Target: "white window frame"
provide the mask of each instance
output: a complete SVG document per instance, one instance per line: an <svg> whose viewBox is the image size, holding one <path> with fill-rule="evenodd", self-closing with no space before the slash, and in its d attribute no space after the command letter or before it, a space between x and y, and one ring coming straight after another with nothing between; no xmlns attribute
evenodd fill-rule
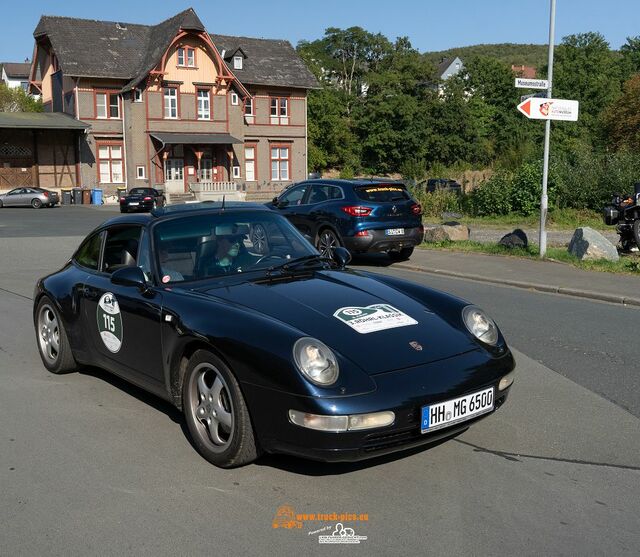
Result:
<svg viewBox="0 0 640 557"><path fill-rule="evenodd" d="M136 175L137 179L142 179L142 180L146 179L146 169L144 165L139 165L137 166L136 167Z"/></svg>
<svg viewBox="0 0 640 557"><path fill-rule="evenodd" d="M273 125L289 125L289 97L270 97L270 123ZM274 100L275 102L275 108L274 105ZM275 109L275 115L274 112L274 107Z"/></svg>
<svg viewBox="0 0 640 557"><path fill-rule="evenodd" d="M211 120L211 94L209 89L200 88L196 90L197 108L197 120ZM200 95L202 93L206 93L206 98L201 98ZM206 100L206 103L200 102ZM206 112L205 109L205 105L206 104Z"/></svg>
<svg viewBox="0 0 640 557"><path fill-rule="evenodd" d="M209 157L203 157L200 162L200 171L198 177L200 181L213 181L213 159Z"/></svg>
<svg viewBox="0 0 640 557"><path fill-rule="evenodd" d="M123 144L98 144L96 147L96 151L98 162L98 167L99 183L104 184L119 184L124 183L125 167L123 156ZM120 165L120 180L113 180L114 173L114 162L118 162ZM107 163L109 177L108 181L103 179L102 164ZM100 155L100 149L105 148L108 150L108 158L102 158ZM119 156L114 157L114 149L119 149Z"/></svg>
<svg viewBox="0 0 640 557"><path fill-rule="evenodd" d="M233 68L235 69L239 69L239 70L243 69L243 56L239 55L235 55L233 58Z"/></svg>
<svg viewBox="0 0 640 557"><path fill-rule="evenodd" d="M178 87L165 87L163 92L164 106L164 119L178 119ZM175 116L172 116L173 110L175 108ZM172 101L175 101L175 106L172 106ZM167 94L172 91L174 94ZM169 104L166 102L169 101Z"/></svg>
<svg viewBox="0 0 640 557"><path fill-rule="evenodd" d="M96 119L108 119L108 93L96 93ZM105 109L104 110L103 114L99 113L101 108ZM99 98L103 98L103 103L99 103Z"/></svg>
<svg viewBox="0 0 640 557"><path fill-rule="evenodd" d="M245 164L245 181L250 182L256 181L257 146L257 144L250 144L244 146ZM247 157L247 150L252 148L253 152L253 158ZM254 164L249 165L250 162Z"/></svg>
<svg viewBox="0 0 640 557"><path fill-rule="evenodd" d="M274 145L270 145L270 163L271 181L291 181L290 175L291 165L291 149L290 145L281 145L278 144ZM282 163L286 160L286 177L283 177L282 169L283 169ZM287 157L285 158L281 157L283 149L287 149ZM277 155L274 159L273 154L274 149L277 151ZM274 171L274 163L276 163L275 172Z"/></svg>
<svg viewBox="0 0 640 557"><path fill-rule="evenodd" d="M143 102L143 99L142 90L138 88L135 88L134 91L134 102L139 103Z"/></svg>
<svg viewBox="0 0 640 557"><path fill-rule="evenodd" d="M235 164L232 168L232 176L234 179L237 178L241 178L241 171L240 166L236 165Z"/></svg>
<svg viewBox="0 0 640 557"><path fill-rule="evenodd" d="M254 116L254 108L253 97L248 96L245 100L244 108L244 112L245 116ZM250 112L246 110L249 105L250 109Z"/></svg>
<svg viewBox="0 0 640 557"><path fill-rule="evenodd" d="M239 97L237 93L233 92L231 94L231 104L234 105L234 106L239 104Z"/></svg>

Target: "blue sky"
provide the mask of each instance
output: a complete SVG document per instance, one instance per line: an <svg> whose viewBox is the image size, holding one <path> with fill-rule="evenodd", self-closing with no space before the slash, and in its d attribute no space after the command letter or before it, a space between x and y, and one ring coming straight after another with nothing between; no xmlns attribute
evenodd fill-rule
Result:
<svg viewBox="0 0 640 557"><path fill-rule="evenodd" d="M3 30L0 34L0 61L20 61L32 55L33 43L32 34L40 15L44 14L154 24L190 6L194 8L209 30L214 33L288 39L295 45L301 39L313 40L322 37L325 28L332 26L344 28L357 25L373 32L381 32L391 39L406 35L417 49L423 52L481 43L515 42L520 43L546 43L548 39L549 0L341 0L270 0L245 0L234 2L215 0L168 1L128 0L111 0L95 3L90 0L40 1L2 0ZM640 0L557 0L556 44L567 34L589 31L600 31L614 48L619 48L629 36L640 36Z"/></svg>

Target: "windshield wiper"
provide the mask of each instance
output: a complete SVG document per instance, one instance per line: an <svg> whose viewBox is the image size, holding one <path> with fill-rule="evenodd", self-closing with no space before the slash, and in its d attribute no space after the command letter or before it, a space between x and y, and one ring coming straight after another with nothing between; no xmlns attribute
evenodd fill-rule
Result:
<svg viewBox="0 0 640 557"><path fill-rule="evenodd" d="M300 268L305 268L313 264L320 263L333 263L333 259L317 254L311 254L309 255L300 257L278 265L273 266L267 269L266 274L267 276L271 276L275 271L290 272Z"/></svg>

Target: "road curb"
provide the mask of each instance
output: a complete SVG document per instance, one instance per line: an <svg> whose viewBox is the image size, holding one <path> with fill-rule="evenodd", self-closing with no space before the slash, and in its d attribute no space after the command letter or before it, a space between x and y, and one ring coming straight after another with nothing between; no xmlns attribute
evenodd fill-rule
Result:
<svg viewBox="0 0 640 557"><path fill-rule="evenodd" d="M548 293L553 293L576 297L589 299L611 303L640 307L640 298L629 297L618 295L592 291L556 286L552 285L505 279L501 279L468 273L464 273L439 269L430 269L405 263L397 263L392 267L430 274L459 278L499 285L508 286Z"/></svg>

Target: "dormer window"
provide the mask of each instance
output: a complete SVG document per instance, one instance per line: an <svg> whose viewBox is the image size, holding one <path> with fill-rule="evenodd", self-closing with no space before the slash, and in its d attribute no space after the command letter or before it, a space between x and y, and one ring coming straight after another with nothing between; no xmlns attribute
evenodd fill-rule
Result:
<svg viewBox="0 0 640 557"><path fill-rule="evenodd" d="M195 67L195 48L186 46L184 47L178 47L177 52L178 66L189 67Z"/></svg>
<svg viewBox="0 0 640 557"><path fill-rule="evenodd" d="M240 55L235 55L233 58L233 68L237 70L239 70L243 69L243 57Z"/></svg>

